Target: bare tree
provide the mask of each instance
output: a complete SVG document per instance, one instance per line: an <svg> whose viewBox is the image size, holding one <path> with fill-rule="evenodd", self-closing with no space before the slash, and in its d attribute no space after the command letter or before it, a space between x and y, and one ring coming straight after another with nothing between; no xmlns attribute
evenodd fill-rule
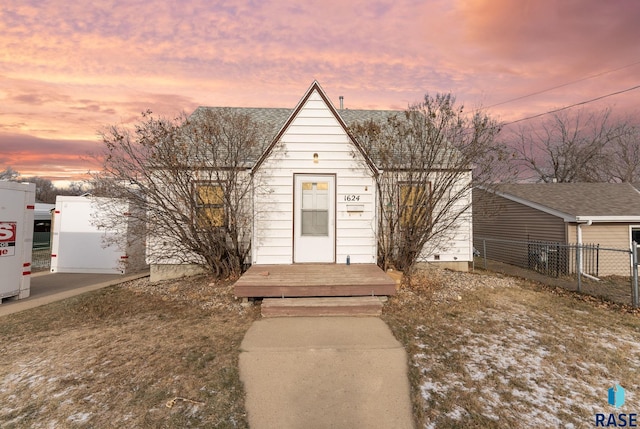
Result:
<svg viewBox="0 0 640 429"><path fill-rule="evenodd" d="M36 196L35 194L36 201L52 204L55 203L56 197L59 192L51 180L42 177L36 176L31 177L22 177L21 180L27 182L36 184Z"/></svg>
<svg viewBox="0 0 640 429"><path fill-rule="evenodd" d="M26 177L20 177L20 173L15 170L12 167L8 166L4 170L0 171L0 180L11 181L22 181L36 184L36 201L46 203L55 203L56 197L58 195L79 195L83 193L82 188L83 184L80 182L72 182L68 188L57 188L50 179L38 176Z"/></svg>
<svg viewBox="0 0 640 429"><path fill-rule="evenodd" d="M378 242L378 262L384 268L391 266L404 271L410 270L417 261L432 253L437 248L445 248L459 230L463 221L470 221L472 178L472 170L475 170L476 184L489 183L495 175L491 174L497 164L505 164L509 152L494 140L500 128L498 123L480 111L467 116L451 94L433 96L426 95L423 102L410 106L404 113L390 117L384 122L367 122L352 126L351 131L383 172L376 177L379 207Z"/></svg>
<svg viewBox="0 0 640 429"><path fill-rule="evenodd" d="M8 165L5 169L0 171L0 181L15 181L20 175L20 173L19 173L11 167Z"/></svg>
<svg viewBox="0 0 640 429"><path fill-rule="evenodd" d="M94 194L125 199L138 209L129 216L143 216L149 231L147 249L149 258L158 263L186 263L199 265L221 277L241 274L250 249L251 206L250 201L251 183L248 173L247 158L264 148L266 134L261 126L255 123L247 116L228 109L204 110L199 115L188 118L184 115L172 120L157 118L147 111L132 131L120 126L112 126L100 134L105 145L101 157L103 171L95 176L93 182Z"/></svg>
<svg viewBox="0 0 640 429"><path fill-rule="evenodd" d="M514 133L516 159L524 169L531 171L535 179L544 182L600 182L609 180L609 174L604 167L609 164L605 150L620 134L620 125L612 119L610 108L599 112L580 110L575 113L560 112L553 115L551 119L543 122L520 127Z"/></svg>
<svg viewBox="0 0 640 429"><path fill-rule="evenodd" d="M622 120L617 129L618 130L604 150L604 161L599 165L600 174L606 181L615 182L640 182L640 124L633 124L630 118Z"/></svg>
<svg viewBox="0 0 640 429"><path fill-rule="evenodd" d="M64 188L58 188L58 195L79 196L85 194L88 190L86 187L84 182L78 181L70 182L68 186Z"/></svg>

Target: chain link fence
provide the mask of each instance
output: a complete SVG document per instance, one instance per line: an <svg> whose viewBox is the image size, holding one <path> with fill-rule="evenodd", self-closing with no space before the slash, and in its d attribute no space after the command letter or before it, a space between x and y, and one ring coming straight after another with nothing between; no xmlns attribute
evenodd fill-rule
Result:
<svg viewBox="0 0 640 429"><path fill-rule="evenodd" d="M49 271L51 264L51 249L49 244L45 247L34 247L32 252L31 272Z"/></svg>
<svg viewBox="0 0 640 429"><path fill-rule="evenodd" d="M479 237L475 237L474 242L478 263L486 270L503 271L595 296L602 297L615 302L638 307L637 252L633 251L635 245L630 249L605 248L595 244L566 244L554 242L528 241L519 241Z"/></svg>
<svg viewBox="0 0 640 429"><path fill-rule="evenodd" d="M33 240L32 255L31 270L32 272L47 271L50 269L51 261L51 233L49 225L42 225L42 221L41 224L36 223L37 230L33 232Z"/></svg>

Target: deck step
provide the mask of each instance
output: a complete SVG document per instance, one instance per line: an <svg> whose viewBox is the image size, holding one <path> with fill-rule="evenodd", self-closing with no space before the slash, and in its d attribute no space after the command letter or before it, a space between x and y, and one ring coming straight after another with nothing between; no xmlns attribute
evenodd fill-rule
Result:
<svg viewBox="0 0 640 429"><path fill-rule="evenodd" d="M335 297L313 298L266 298L262 300L261 311L263 317L294 317L323 316L363 316L371 317L380 316L382 312L382 302L380 298L368 296L370 297Z"/></svg>

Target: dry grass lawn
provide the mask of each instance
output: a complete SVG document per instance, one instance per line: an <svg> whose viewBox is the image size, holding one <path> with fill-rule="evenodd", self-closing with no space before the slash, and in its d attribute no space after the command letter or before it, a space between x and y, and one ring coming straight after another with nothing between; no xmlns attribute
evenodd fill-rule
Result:
<svg viewBox="0 0 640 429"><path fill-rule="evenodd" d="M627 389L626 404L617 412L640 413L640 318L626 309L560 290L554 290L527 282L499 276L442 272L427 273L406 287L385 306L384 318L408 351L415 416L419 427L436 428L519 428L540 427L595 428L595 414L617 411L607 404L607 389L617 382Z"/></svg>
<svg viewBox="0 0 640 429"><path fill-rule="evenodd" d="M0 318L0 428L65 428L84 427L107 428L244 428L247 424L243 402L244 394L238 373L238 349L245 332L258 314L256 308L244 310L233 298L230 283L213 285L205 276L187 280L150 286L146 279L106 289L43 307Z"/></svg>
<svg viewBox="0 0 640 429"><path fill-rule="evenodd" d="M230 283L214 284L205 276L150 286L146 278L35 309L0 318L0 428L186 428L247 428L243 388L238 375L239 344L250 325L259 315L259 307L242 308L232 295ZM595 413L615 411L607 404L606 390L616 382L627 389L627 400L620 412L640 412L640 317L619 306L502 276L437 271L413 278L384 308L383 318L407 349L415 418L419 428L522 428L537 427L594 428Z"/></svg>

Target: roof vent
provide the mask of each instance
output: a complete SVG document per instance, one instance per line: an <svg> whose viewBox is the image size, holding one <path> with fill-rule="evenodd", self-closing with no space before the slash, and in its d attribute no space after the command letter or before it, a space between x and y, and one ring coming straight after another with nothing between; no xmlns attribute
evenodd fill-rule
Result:
<svg viewBox="0 0 640 429"><path fill-rule="evenodd" d="M342 96L339 96L340 104L340 110L343 110L344 106L343 107L344 101L344 96L340 95Z"/></svg>

